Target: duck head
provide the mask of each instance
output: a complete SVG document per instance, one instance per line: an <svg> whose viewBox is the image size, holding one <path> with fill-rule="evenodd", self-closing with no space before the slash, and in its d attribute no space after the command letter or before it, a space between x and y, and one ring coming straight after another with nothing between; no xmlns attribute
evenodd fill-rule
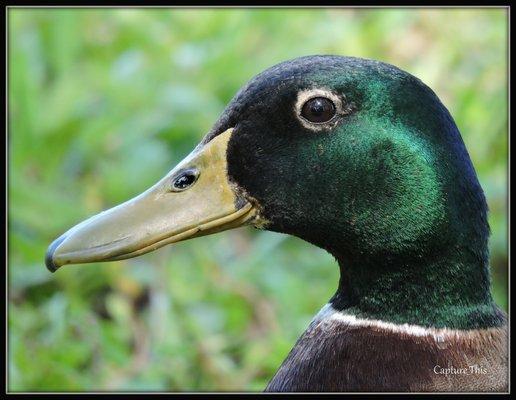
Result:
<svg viewBox="0 0 516 400"><path fill-rule="evenodd" d="M487 241L489 230L486 217L486 201L459 132L451 116L432 90L415 77L393 66L376 61L336 56L308 56L279 64L256 76L238 92L210 131L189 156L151 188L135 198L78 224L53 242L47 251L46 265L53 272L62 265L124 259L143 254L167 244L248 224L265 229L294 235L325 249L336 257L341 268L341 281L332 305L366 316L436 326L476 326L495 319L489 288Z"/></svg>

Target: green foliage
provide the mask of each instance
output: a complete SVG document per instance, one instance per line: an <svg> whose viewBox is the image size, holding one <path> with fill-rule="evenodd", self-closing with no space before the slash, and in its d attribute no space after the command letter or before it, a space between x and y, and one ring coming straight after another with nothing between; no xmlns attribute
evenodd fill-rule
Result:
<svg viewBox="0 0 516 400"><path fill-rule="evenodd" d="M499 9L384 9L281 10L251 9L9 9L9 390L80 390L262 390L309 321L336 289L339 271L329 254L292 237L246 228L182 243L130 261L64 268L52 275L43 266L44 253L49 242L78 221L136 195L161 177L199 141L240 86L257 73L278 62L303 55L329 53L373 58L391 63L418 76L437 93L457 121L489 201L492 235L490 243L495 299L501 307L507 308L506 172L507 166L506 11Z"/></svg>

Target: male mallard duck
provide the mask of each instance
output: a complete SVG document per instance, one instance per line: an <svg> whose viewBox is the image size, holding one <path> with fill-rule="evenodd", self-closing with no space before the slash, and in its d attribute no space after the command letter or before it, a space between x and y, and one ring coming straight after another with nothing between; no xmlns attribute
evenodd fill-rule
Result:
<svg viewBox="0 0 516 400"><path fill-rule="evenodd" d="M213 128L187 158L147 191L129 201L82 222L54 241L47 250L46 265L52 272L64 264L116 260L137 256L174 242L250 224L263 229L294 235L330 252L339 263L341 276L337 292L316 316L265 389L271 391L507 391L507 318L491 298L487 241L489 233L486 202L468 154L453 119L431 89L411 75L391 65L371 60L334 56L309 56L281 63L256 76L237 93Z"/></svg>

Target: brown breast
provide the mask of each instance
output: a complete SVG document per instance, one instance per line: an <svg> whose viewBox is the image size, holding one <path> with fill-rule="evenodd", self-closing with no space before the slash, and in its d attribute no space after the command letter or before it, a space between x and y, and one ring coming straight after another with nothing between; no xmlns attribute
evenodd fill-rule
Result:
<svg viewBox="0 0 516 400"><path fill-rule="evenodd" d="M428 330L428 334L419 332L415 335L408 332L390 330L385 327L350 325L337 319L314 321L298 341L267 387L265 391L356 391L360 392L389 391L401 392L462 391L473 391L492 392L507 391L507 327L471 331L441 330Z"/></svg>

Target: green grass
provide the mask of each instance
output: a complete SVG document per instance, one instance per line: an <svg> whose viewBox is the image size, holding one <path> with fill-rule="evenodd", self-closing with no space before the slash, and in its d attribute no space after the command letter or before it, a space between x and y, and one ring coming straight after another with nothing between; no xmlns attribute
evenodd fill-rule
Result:
<svg viewBox="0 0 516 400"><path fill-rule="evenodd" d="M338 269L330 255L293 237L245 228L176 245L130 261L65 268L51 275L43 265L45 249L52 240L78 221L134 196L161 177L200 140L241 85L258 72L278 62L301 55L330 53L372 58L392 63L422 79L437 93L457 121L488 199L492 234L490 242L494 297L500 306L507 309L507 112L507 15L503 9L370 10L366 9L302 10L174 9L9 9L9 387L10 391L79 390L262 390L314 314L332 296L338 281Z"/></svg>

